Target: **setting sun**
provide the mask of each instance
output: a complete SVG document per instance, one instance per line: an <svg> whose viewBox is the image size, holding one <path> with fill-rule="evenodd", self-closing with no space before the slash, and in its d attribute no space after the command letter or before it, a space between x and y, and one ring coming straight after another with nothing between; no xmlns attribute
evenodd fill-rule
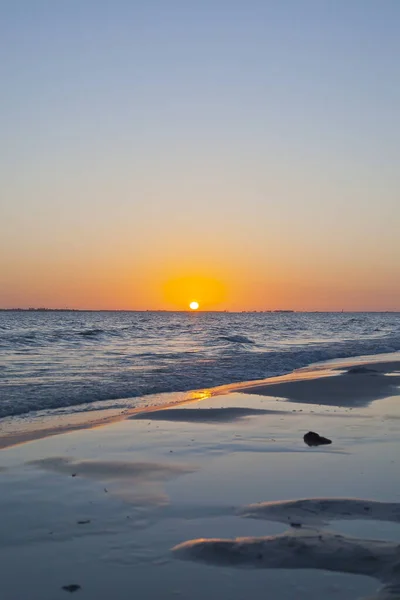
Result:
<svg viewBox="0 0 400 600"><path fill-rule="evenodd" d="M179 276L168 277L162 284L162 291L164 302L164 308L171 310L219 310L223 305L227 296L227 286L221 279L217 278L197 272L189 275L184 274Z"/></svg>

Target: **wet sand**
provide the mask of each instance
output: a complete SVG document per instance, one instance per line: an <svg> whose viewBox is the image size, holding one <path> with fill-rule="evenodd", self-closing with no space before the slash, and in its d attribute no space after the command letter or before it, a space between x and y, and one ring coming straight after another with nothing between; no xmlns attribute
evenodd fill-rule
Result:
<svg viewBox="0 0 400 600"><path fill-rule="evenodd" d="M298 381L288 381L276 383L263 383L242 388L241 392L253 394L271 396L289 399L293 402L297 402L324 405L333 405L355 407L365 406L375 400L386 397L396 392L400 384L400 361L377 363L366 363L361 367L336 368L330 375Z"/></svg>
<svg viewBox="0 0 400 600"><path fill-rule="evenodd" d="M73 431L9 447L0 453L0 485L2 600L58 600L72 593L81 599L163 599L216 597L228 600L260 599L283 600L355 600L359 598L400 599L400 534L399 437L400 429L399 360L391 363L367 365L375 372L346 372L350 365L331 365L295 374L298 379L267 383L162 409L132 414L101 427ZM310 429L333 440L330 446L308 447L302 438Z"/></svg>

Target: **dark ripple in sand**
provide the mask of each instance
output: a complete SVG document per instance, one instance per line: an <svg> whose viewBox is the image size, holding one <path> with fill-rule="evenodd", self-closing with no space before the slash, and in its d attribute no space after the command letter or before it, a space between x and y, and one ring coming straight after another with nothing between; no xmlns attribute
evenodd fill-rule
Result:
<svg viewBox="0 0 400 600"><path fill-rule="evenodd" d="M306 526L323 526L334 520L376 520L400 523L400 504L347 498L313 498L275 502L268 502L249 505L238 510L237 514L244 517L286 523L296 522Z"/></svg>
<svg viewBox="0 0 400 600"><path fill-rule="evenodd" d="M198 423L231 422L248 417L272 414L283 414L288 415L287 411L280 411L261 409L257 409L241 407L231 407L227 408L192 408L166 409L142 413L129 417L132 419L169 421Z"/></svg>

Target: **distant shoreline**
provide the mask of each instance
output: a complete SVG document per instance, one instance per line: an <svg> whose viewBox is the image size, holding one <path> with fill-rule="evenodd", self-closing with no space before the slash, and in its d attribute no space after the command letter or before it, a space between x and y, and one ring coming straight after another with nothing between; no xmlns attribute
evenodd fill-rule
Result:
<svg viewBox="0 0 400 600"><path fill-rule="evenodd" d="M328 314L334 313L341 314L358 314L362 313L385 314L395 314L400 313L400 310L298 310L276 309L269 309L267 310L242 310L238 311L232 310L200 310L195 312L200 313L212 313L247 314ZM27 312L31 313L64 312L113 312L117 313L121 312L142 313L189 313L193 315L194 311L185 309L179 310L157 309L106 309L84 308L22 308L16 307L14 308L0 308L0 312Z"/></svg>

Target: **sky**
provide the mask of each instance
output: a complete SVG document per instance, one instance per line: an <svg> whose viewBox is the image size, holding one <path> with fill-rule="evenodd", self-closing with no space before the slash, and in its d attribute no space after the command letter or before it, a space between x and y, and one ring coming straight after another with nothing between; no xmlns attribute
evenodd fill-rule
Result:
<svg viewBox="0 0 400 600"><path fill-rule="evenodd" d="M0 0L0 8L0 288L0 307L34 307L114 309L186 309L190 301L198 301L203 310L400 310L400 69L400 2L394 0L204 0Z"/></svg>

